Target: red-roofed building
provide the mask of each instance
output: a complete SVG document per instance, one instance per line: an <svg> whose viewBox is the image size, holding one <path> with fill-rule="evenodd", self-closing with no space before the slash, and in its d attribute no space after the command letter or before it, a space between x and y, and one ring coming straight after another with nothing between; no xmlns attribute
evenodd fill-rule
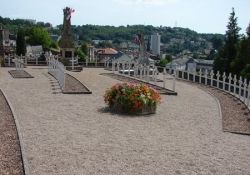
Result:
<svg viewBox="0 0 250 175"><path fill-rule="evenodd" d="M114 50L116 49L110 48L101 48L96 50L96 55L98 59L98 62L106 62L104 61L113 57L118 54L118 51Z"/></svg>

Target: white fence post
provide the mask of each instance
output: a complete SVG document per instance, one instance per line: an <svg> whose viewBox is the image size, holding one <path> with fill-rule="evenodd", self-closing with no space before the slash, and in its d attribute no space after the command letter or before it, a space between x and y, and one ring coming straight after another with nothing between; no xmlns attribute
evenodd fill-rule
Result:
<svg viewBox="0 0 250 175"><path fill-rule="evenodd" d="M219 81L220 76L220 72L218 70L216 75L217 77L217 88L219 88L219 84L220 80Z"/></svg>
<svg viewBox="0 0 250 175"><path fill-rule="evenodd" d="M172 89L175 93L175 89L176 77L176 70L174 70L173 75L173 89Z"/></svg>
<svg viewBox="0 0 250 175"><path fill-rule="evenodd" d="M38 65L38 56L36 54L35 58L36 56L36 65Z"/></svg>
<svg viewBox="0 0 250 175"><path fill-rule="evenodd" d="M225 91L225 83L226 77L226 73L224 71L222 78L223 76L223 91Z"/></svg>
<svg viewBox="0 0 250 175"><path fill-rule="evenodd" d="M129 62L128 67L128 74L130 77L131 64L131 62Z"/></svg>
<svg viewBox="0 0 250 175"><path fill-rule="evenodd" d="M236 97L236 89L237 77L238 76L234 75L234 80L233 78L234 84L234 91L233 92Z"/></svg>
<svg viewBox="0 0 250 175"><path fill-rule="evenodd" d="M139 74L140 79L142 79L142 69L143 69L142 65L139 65L139 72L140 76Z"/></svg>
<svg viewBox="0 0 250 175"><path fill-rule="evenodd" d="M205 85L207 85L207 82L208 72L206 68L205 73Z"/></svg>
<svg viewBox="0 0 250 175"><path fill-rule="evenodd" d="M211 80L210 85L211 86L213 87L214 75L213 69L210 73Z"/></svg>
<svg viewBox="0 0 250 175"><path fill-rule="evenodd" d="M163 87L166 88L166 69L164 67L163 74Z"/></svg>
<svg viewBox="0 0 250 175"><path fill-rule="evenodd" d="M199 82L201 85L202 72L201 68L199 71Z"/></svg>
<svg viewBox="0 0 250 175"><path fill-rule="evenodd" d="M118 60L117 65L117 69L119 75L120 72L120 62Z"/></svg>
<svg viewBox="0 0 250 175"><path fill-rule="evenodd" d="M239 84L239 87L238 85L239 89L239 94L238 92L239 100L241 98L241 94L242 86L243 80L242 82L242 77L240 75L239 82L238 80Z"/></svg>
<svg viewBox="0 0 250 175"><path fill-rule="evenodd" d="M244 104L246 100L246 93L247 83L247 79L245 77L243 85L244 87L244 91L243 96L244 96L243 100Z"/></svg>
<svg viewBox="0 0 250 175"><path fill-rule="evenodd" d="M146 76L146 81L149 82L150 80L150 66L147 66L146 73L147 71Z"/></svg>
<svg viewBox="0 0 250 175"><path fill-rule="evenodd" d="M195 83L196 71L197 70L193 71L193 82Z"/></svg>
<svg viewBox="0 0 250 175"><path fill-rule="evenodd" d="M123 61L122 66L122 74L125 74L125 63Z"/></svg>
<svg viewBox="0 0 250 175"><path fill-rule="evenodd" d="M250 80L248 83L248 89L247 94L248 92L247 99L247 107L249 107L250 95Z"/></svg>
<svg viewBox="0 0 250 175"><path fill-rule="evenodd" d="M134 76L136 79L138 72L138 65L136 64L134 64L134 69L133 67L134 72Z"/></svg>
<svg viewBox="0 0 250 175"><path fill-rule="evenodd" d="M229 73L229 77L228 78L229 81L228 86L228 90L230 94L231 92L231 87L232 75L233 74Z"/></svg>

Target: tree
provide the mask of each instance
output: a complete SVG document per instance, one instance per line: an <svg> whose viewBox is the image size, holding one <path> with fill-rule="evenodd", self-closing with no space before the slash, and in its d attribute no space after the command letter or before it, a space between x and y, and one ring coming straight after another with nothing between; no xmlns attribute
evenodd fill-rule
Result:
<svg viewBox="0 0 250 175"><path fill-rule="evenodd" d="M239 33L240 29L238 26L237 21L237 17L235 17L235 13L234 8L232 8L232 12L230 13L229 22L227 26L226 36L225 40L225 44L219 51L218 57L216 59L214 65L215 70L219 70L219 71L228 73L232 70L230 66L231 66L232 61L236 58L237 54L237 47L239 40Z"/></svg>
<svg viewBox="0 0 250 175"><path fill-rule="evenodd" d="M249 25L246 30L246 32L249 40L250 38L250 22Z"/></svg>
<svg viewBox="0 0 250 175"><path fill-rule="evenodd" d="M222 38L216 35L212 37L214 38L211 39L212 45L213 43L213 48L216 50L221 49L219 48L223 45L223 41Z"/></svg>
<svg viewBox="0 0 250 175"><path fill-rule="evenodd" d="M25 55L26 53L26 44L25 37L25 33L23 29L19 28L17 34L16 49L16 54L20 56L21 55Z"/></svg>
<svg viewBox="0 0 250 175"><path fill-rule="evenodd" d="M42 45L44 49L49 49L52 42L52 40L49 35L49 33L45 29L38 27L33 27L27 32L28 38L29 36L28 42L29 44L34 45Z"/></svg>
<svg viewBox="0 0 250 175"><path fill-rule="evenodd" d="M86 55L88 55L88 48L86 43L83 43L81 46L81 51Z"/></svg>
<svg viewBox="0 0 250 175"><path fill-rule="evenodd" d="M86 59L87 54L88 56L88 48L86 43L83 43L80 48L76 48L75 51L75 53L78 57L79 55L80 61L85 61Z"/></svg>
<svg viewBox="0 0 250 175"><path fill-rule="evenodd" d="M81 49L82 48L76 48L75 51L75 55L79 57L80 61L85 61L86 57L86 56Z"/></svg>

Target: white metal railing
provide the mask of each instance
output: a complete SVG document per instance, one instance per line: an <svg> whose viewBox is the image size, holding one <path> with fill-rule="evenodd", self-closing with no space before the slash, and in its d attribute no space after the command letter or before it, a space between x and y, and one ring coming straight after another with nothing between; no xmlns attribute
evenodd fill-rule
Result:
<svg viewBox="0 0 250 175"><path fill-rule="evenodd" d="M229 73L227 76L225 72L221 74L218 70L216 73L212 70L211 71L205 70L201 70L201 69L197 72L192 72L180 70L169 69L170 72L176 71L176 73L177 79L181 79L189 81L196 83L203 84L207 86L209 86L217 88L223 91L231 94L237 98L241 101L250 109L250 81L248 81L245 77L244 79L240 76L238 77Z"/></svg>
<svg viewBox="0 0 250 175"><path fill-rule="evenodd" d="M65 68L63 64L54 58L52 57L50 57L48 61L48 72L57 79L58 82L62 90L64 90L65 84Z"/></svg>
<svg viewBox="0 0 250 175"><path fill-rule="evenodd" d="M154 65L138 64L134 61L125 61L121 62L117 61L112 61L111 68L111 69L114 74L119 74L121 75L130 77L143 81L147 83L153 84L166 89L168 83L169 86L169 80L172 81L172 89L175 93L175 88L176 84L175 83L176 71L175 71L170 75L168 75L167 70L165 67L158 67ZM109 69L110 64L106 62L105 66ZM161 72L159 72L159 69L161 69Z"/></svg>

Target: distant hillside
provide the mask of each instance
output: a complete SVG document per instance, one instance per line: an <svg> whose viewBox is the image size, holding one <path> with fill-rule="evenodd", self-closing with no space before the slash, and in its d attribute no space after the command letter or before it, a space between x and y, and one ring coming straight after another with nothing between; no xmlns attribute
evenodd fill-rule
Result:
<svg viewBox="0 0 250 175"><path fill-rule="evenodd" d="M113 40L114 43L120 43L126 41L132 41L134 35L138 33L142 33L146 37L152 34L158 32L161 36L161 41L163 44L163 51L167 52L171 54L178 54L184 50L188 50L192 52L202 52L206 49L210 50L214 49L218 49L222 44L224 40L224 35L218 34L200 34L196 32L189 29L182 28L160 27L149 26L139 25L133 25L121 26L117 27L111 26L86 25L80 26L72 26L72 32L78 36L79 40L87 41L96 40ZM63 26L59 26L60 29Z"/></svg>
<svg viewBox="0 0 250 175"><path fill-rule="evenodd" d="M85 25L80 26L72 26L72 31L77 38L81 41L91 42L93 40L112 40L114 44L118 44L125 41L132 41L135 34L142 33L146 37L152 34L158 32L161 36L161 41L163 44L163 52L175 55L180 53L184 51L188 51L196 53L203 53L210 50L218 49L222 44L224 40L224 35L218 34L200 34L196 32L189 29L183 28L160 27L156 27L148 25L147 26L141 25L131 25L115 27L113 26L86 25ZM34 26L46 27L51 34L55 34L60 35L62 27L62 24L54 28L50 28L50 23L39 22L35 24L25 20L17 19L13 20L8 18L4 18L0 17L0 26L10 29L13 32L17 31L17 27L22 27L26 28Z"/></svg>

